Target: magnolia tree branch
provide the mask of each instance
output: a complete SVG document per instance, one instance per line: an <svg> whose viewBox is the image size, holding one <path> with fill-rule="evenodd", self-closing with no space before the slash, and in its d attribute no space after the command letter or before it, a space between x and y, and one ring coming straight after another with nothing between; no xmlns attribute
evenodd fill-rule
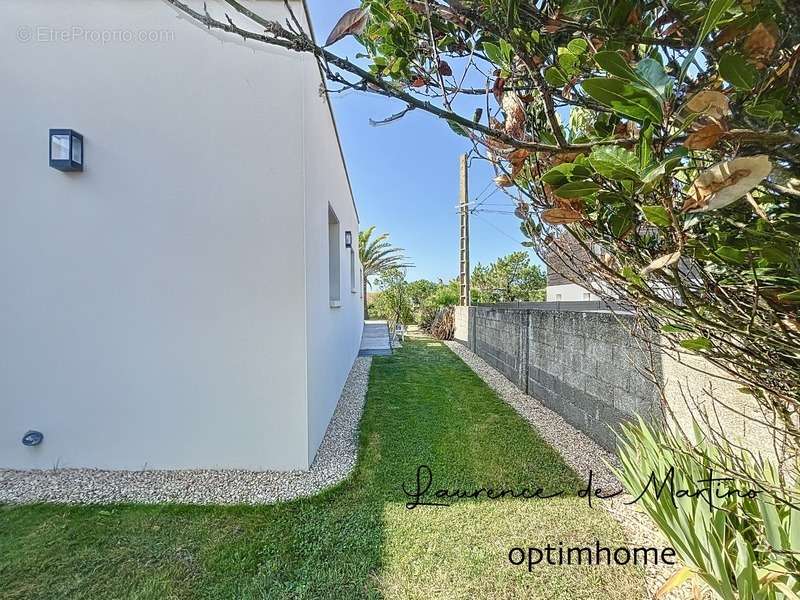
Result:
<svg viewBox="0 0 800 600"><path fill-rule="evenodd" d="M265 19L235 0L223 0L237 11L264 28L264 33L252 32L237 25L230 19L224 22L214 18L207 11L202 13L180 0L164 0L170 4L210 29L221 30L251 41L279 47L292 51L310 53L322 60L360 78L360 82L347 85L403 101L409 106L423 111L513 148L542 152L574 152L589 151L599 145L629 145L636 142L628 138L614 138L586 143L567 144L552 107L552 99L548 93L549 104L546 98L547 113L555 136L559 144L555 145L516 139L501 130L493 129L450 110L444 109L428 101L422 100L394 84L374 75L351 61L315 44L309 36L302 32L295 33L285 28L278 22ZM545 83L532 74L537 81L535 88L542 90L548 89ZM784 135L785 143L795 142L796 136ZM587 102L587 106L594 107L594 103ZM570 101L574 104L583 104L578 101Z"/></svg>

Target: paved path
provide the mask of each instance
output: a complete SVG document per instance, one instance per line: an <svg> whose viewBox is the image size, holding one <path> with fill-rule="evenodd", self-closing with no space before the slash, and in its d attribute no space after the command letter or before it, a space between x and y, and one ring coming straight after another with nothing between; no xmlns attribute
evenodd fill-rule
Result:
<svg viewBox="0 0 800 600"><path fill-rule="evenodd" d="M365 321L359 355L360 356L391 355L392 349L390 340L388 323L385 321Z"/></svg>

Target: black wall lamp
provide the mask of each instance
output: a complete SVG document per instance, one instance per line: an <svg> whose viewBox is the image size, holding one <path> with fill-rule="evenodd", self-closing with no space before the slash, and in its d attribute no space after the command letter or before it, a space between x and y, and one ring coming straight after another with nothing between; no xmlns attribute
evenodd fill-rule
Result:
<svg viewBox="0 0 800 600"><path fill-rule="evenodd" d="M83 171L83 136L79 133L70 129L50 129L49 134L49 163L51 167L61 171L69 172L76 171Z"/></svg>
<svg viewBox="0 0 800 600"><path fill-rule="evenodd" d="M345 244L346 248L352 248L352 232L350 231L346 231L345 234Z"/></svg>

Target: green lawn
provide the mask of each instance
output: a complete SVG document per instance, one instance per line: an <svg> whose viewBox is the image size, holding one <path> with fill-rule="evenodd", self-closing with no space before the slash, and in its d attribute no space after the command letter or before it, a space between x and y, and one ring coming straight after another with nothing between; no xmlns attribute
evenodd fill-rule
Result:
<svg viewBox="0 0 800 600"><path fill-rule="evenodd" d="M507 561L510 547L601 541L608 545L624 543L619 527L601 508L588 509L585 500L572 496L549 500L462 500L449 507L420 507L407 511L401 484L412 487L418 464L431 465L437 488L517 487L578 490L580 480L551 449L459 359L443 345L426 339L409 341L396 356L374 358L361 433L360 458L352 478L316 497L272 506L256 507L139 506L135 505L72 507L49 505L0 507L0 598L64 598L314 598L455 598L630 599L643 596L642 574L629 567L536 566L532 573Z"/></svg>

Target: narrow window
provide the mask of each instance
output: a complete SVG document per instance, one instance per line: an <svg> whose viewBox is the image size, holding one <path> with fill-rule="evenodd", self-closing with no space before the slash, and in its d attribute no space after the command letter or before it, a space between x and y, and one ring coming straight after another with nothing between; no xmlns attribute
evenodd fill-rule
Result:
<svg viewBox="0 0 800 600"><path fill-rule="evenodd" d="M355 262L355 254L353 249L351 247L350 252L350 279L351 293L357 293L357 288Z"/></svg>
<svg viewBox="0 0 800 600"><path fill-rule="evenodd" d="M583 300L586 301L590 301L591 297L590 298L591 294L589 293L583 293Z"/></svg>
<svg viewBox="0 0 800 600"><path fill-rule="evenodd" d="M328 230L329 252L329 298L331 307L336 307L340 306L341 296L341 291L340 272L341 268L340 249L340 228L339 221L332 208L328 205Z"/></svg>
<svg viewBox="0 0 800 600"><path fill-rule="evenodd" d="M556 294L556 301L561 301L562 299L562 294Z"/></svg>

